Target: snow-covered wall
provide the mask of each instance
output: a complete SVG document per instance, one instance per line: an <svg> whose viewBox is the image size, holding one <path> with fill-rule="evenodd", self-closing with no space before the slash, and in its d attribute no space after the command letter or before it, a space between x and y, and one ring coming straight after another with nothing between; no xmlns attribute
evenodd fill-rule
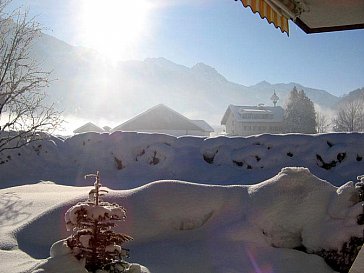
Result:
<svg viewBox="0 0 364 273"><path fill-rule="evenodd" d="M87 133L73 136L64 140L52 136L47 140L36 142L16 150L7 150L0 153L0 188L48 180L61 184L74 185L86 185L90 183L84 180L84 175L99 170L105 186L117 189L133 188L155 180L166 179L175 179L201 183L216 184L251 184L263 181L277 174L285 166L300 166L309 168L313 174L336 185L341 185L350 180L356 181L356 176L364 174L364 133L342 133L315 135L302 135L298 134L284 135L263 135L248 137L223 137L209 138L185 136L177 138L169 135L126 132L115 132L111 134Z"/></svg>

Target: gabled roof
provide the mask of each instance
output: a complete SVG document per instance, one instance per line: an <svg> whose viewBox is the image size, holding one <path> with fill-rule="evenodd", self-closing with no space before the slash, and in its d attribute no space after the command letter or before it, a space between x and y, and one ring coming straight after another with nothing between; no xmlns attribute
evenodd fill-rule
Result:
<svg viewBox="0 0 364 273"><path fill-rule="evenodd" d="M118 126L111 131L116 131L120 130L125 131L162 130L192 130L203 131L203 128L201 128L192 121L179 113L168 107L162 104L160 104L151 108L129 120Z"/></svg>
<svg viewBox="0 0 364 273"><path fill-rule="evenodd" d="M206 121L202 120L191 120L193 123L200 127L203 131L208 132L214 132L214 130Z"/></svg>
<svg viewBox="0 0 364 273"><path fill-rule="evenodd" d="M273 107L271 106L243 106L229 105L222 119L221 123L222 125L226 125L228 117L229 117L230 113L234 116L235 120L242 120L241 115L243 113L269 113L273 114L273 119L268 121L275 122L280 122L283 120L284 110L282 107L278 106Z"/></svg>
<svg viewBox="0 0 364 273"><path fill-rule="evenodd" d="M89 122L74 130L73 133L78 134L76 133L93 132L104 132L104 129L101 128L91 122Z"/></svg>

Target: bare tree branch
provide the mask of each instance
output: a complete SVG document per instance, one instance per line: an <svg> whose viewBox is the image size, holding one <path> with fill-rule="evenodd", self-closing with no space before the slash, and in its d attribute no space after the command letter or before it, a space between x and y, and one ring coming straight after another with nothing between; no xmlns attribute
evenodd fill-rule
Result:
<svg viewBox="0 0 364 273"><path fill-rule="evenodd" d="M18 9L6 13L6 9L12 0L0 0L0 152L9 149L15 149L34 141L44 138L48 133L52 133L59 127L62 122L60 115L53 104L47 106L45 102L46 95L43 89L49 86L49 78L50 72L43 71L37 61L32 58L30 52L32 44L40 34L40 28L39 24L35 22L34 18L29 19L26 12L23 12Z"/></svg>
<svg viewBox="0 0 364 273"><path fill-rule="evenodd" d="M364 131L364 98L348 101L340 105L336 116L333 121L334 125L334 130L338 132L357 132Z"/></svg>
<svg viewBox="0 0 364 273"><path fill-rule="evenodd" d="M329 119L326 115L321 112L316 112L316 129L317 133L327 133L331 124Z"/></svg>

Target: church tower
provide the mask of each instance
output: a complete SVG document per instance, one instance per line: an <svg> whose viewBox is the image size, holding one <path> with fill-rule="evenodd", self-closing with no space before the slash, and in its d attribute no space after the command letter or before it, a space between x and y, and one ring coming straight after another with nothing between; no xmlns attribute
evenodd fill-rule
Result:
<svg viewBox="0 0 364 273"><path fill-rule="evenodd" d="M274 89L274 93L271 97L272 102L273 101L274 106L275 108L277 103L279 99L279 98L276 93Z"/></svg>

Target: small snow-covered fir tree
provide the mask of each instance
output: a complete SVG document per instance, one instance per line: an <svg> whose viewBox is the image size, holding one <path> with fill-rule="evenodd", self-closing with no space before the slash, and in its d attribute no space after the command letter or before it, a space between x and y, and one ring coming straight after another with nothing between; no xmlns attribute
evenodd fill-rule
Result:
<svg viewBox="0 0 364 273"><path fill-rule="evenodd" d="M88 200L77 204L70 208L65 214L65 218L67 230L72 230L73 234L67 238L67 244L72 250L74 256L80 260L84 259L86 269L91 272L95 272L98 270L105 270L101 272L119 273L128 271L129 264L123 259L128 256L128 250L122 247L124 243L133 239L128 234L117 233L113 231L117 221L123 221L126 217L126 210L118 204L106 202L103 202L100 198L106 191L100 189L101 187L99 172L95 174L91 174L84 177L95 177L94 189L90 191Z"/></svg>

